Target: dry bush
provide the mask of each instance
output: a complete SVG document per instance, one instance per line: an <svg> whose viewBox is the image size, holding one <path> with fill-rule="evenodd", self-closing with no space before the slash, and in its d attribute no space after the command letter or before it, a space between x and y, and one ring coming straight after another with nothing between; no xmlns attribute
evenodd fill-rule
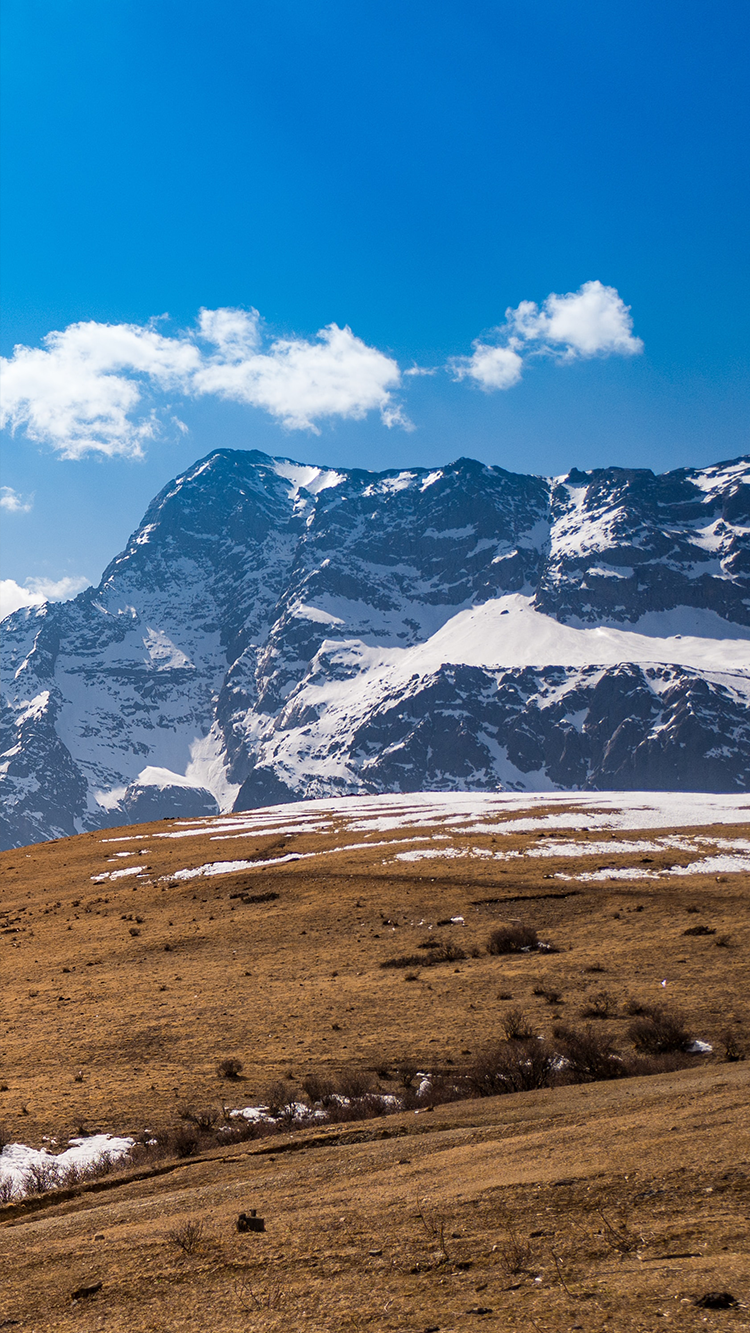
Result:
<svg viewBox="0 0 750 1333"><path fill-rule="evenodd" d="M279 1127L275 1124L264 1120L256 1119L249 1120L242 1117L236 1117L232 1119L231 1125L222 1132L222 1143L236 1143L268 1137L279 1133Z"/></svg>
<svg viewBox="0 0 750 1333"><path fill-rule="evenodd" d="M537 931L531 926L511 926L499 927L492 932L487 943L487 952L493 955L503 955L539 949L539 943Z"/></svg>
<svg viewBox="0 0 750 1333"><path fill-rule="evenodd" d="M291 1103L297 1100L297 1092L293 1085L282 1079L278 1079L267 1088L262 1099L272 1115L279 1115Z"/></svg>
<svg viewBox="0 0 750 1333"><path fill-rule="evenodd" d="M516 1276L529 1270L532 1258L532 1249L529 1243L522 1240L512 1224L506 1220L505 1227L507 1234L507 1240L497 1245L496 1250L500 1264L507 1277Z"/></svg>
<svg viewBox="0 0 750 1333"><path fill-rule="evenodd" d="M112 1158L106 1153L104 1153L79 1167L79 1179L84 1180L92 1180L102 1178L112 1173L115 1168L115 1164Z"/></svg>
<svg viewBox="0 0 750 1333"><path fill-rule="evenodd" d="M562 1025L554 1028L554 1035L559 1053L565 1062L565 1073L575 1083L584 1083L623 1077L628 1073L627 1068L615 1050L614 1044L607 1036L588 1027L582 1030L574 1029Z"/></svg>
<svg viewBox="0 0 750 1333"><path fill-rule="evenodd" d="M326 1104L335 1093L335 1085L329 1077L319 1074L313 1071L304 1077L301 1085L304 1092L313 1104L319 1103Z"/></svg>
<svg viewBox="0 0 750 1333"><path fill-rule="evenodd" d="M18 1189L13 1177L7 1176L0 1179L0 1204L7 1204L13 1202L18 1196Z"/></svg>
<svg viewBox="0 0 750 1333"><path fill-rule="evenodd" d="M380 1117L386 1115L389 1109L378 1095L370 1095L349 1101L333 1101L326 1109L327 1120L331 1123L343 1123Z"/></svg>
<svg viewBox="0 0 750 1333"><path fill-rule="evenodd" d="M581 1017L592 1019L607 1019L614 1016L617 1010L617 998L605 990L601 990L588 997L585 1005L581 1011Z"/></svg>
<svg viewBox="0 0 750 1333"><path fill-rule="evenodd" d="M215 1107L194 1108L188 1105L184 1105L179 1108L179 1113L182 1119L193 1125L202 1133L209 1133L214 1130L221 1117L221 1112Z"/></svg>
<svg viewBox="0 0 750 1333"><path fill-rule="evenodd" d="M691 1043L692 1039L684 1017L677 1011L671 1012L654 1005L628 1027L628 1035L637 1050L649 1055L656 1055L684 1051Z"/></svg>
<svg viewBox="0 0 750 1333"><path fill-rule="evenodd" d="M535 1040L504 1043L479 1055L467 1069L465 1073L466 1083L476 1097L493 1096L548 1087L557 1082L556 1053L544 1043Z"/></svg>
<svg viewBox="0 0 750 1333"><path fill-rule="evenodd" d="M429 1210L426 1203L418 1203L418 1210L417 1215L423 1226L429 1241L435 1245L437 1250L437 1261L438 1265L450 1262L450 1256L445 1243L445 1231L447 1223L446 1219L442 1214Z"/></svg>
<svg viewBox="0 0 750 1333"><path fill-rule="evenodd" d="M167 1234L168 1240L187 1255L191 1255L197 1252L205 1242L205 1230L203 1221L198 1219L188 1219L183 1223L171 1229Z"/></svg>
<svg viewBox="0 0 750 1333"><path fill-rule="evenodd" d="M470 1090L464 1079L460 1076L439 1073L432 1075L429 1090L425 1097L430 1105L439 1105L453 1102L467 1098L470 1094ZM403 1109L411 1109L405 1105Z"/></svg>
<svg viewBox="0 0 750 1333"><path fill-rule="evenodd" d="M358 1099L366 1096L372 1091L373 1083L372 1077L368 1072L354 1068L345 1068L339 1075L337 1081L337 1091L340 1096L352 1099Z"/></svg>
<svg viewBox="0 0 750 1333"><path fill-rule="evenodd" d="M404 1061L399 1064L397 1068L398 1079L402 1087L406 1089L411 1087L418 1071L418 1067L415 1063L408 1061Z"/></svg>
<svg viewBox="0 0 750 1333"><path fill-rule="evenodd" d="M284 1291L280 1284L272 1284L265 1293L255 1291L246 1283L238 1282L235 1287L236 1296L241 1308L245 1314L255 1314L259 1311L271 1311L280 1309L283 1305Z"/></svg>
<svg viewBox="0 0 750 1333"><path fill-rule="evenodd" d="M545 999L548 1004L553 1005L557 1005L563 1002L563 998L562 993L547 983L542 982L536 984L533 989L534 995Z"/></svg>
<svg viewBox="0 0 750 1333"><path fill-rule="evenodd" d="M200 1144L198 1132L194 1125L184 1124L173 1129L164 1131L157 1135L157 1142L160 1149L168 1155L174 1155L180 1158L186 1158L194 1155L198 1152Z"/></svg>
<svg viewBox="0 0 750 1333"><path fill-rule="evenodd" d="M529 1019L521 1008L516 1007L507 1011L502 1021L502 1027L507 1041L527 1041L533 1039L536 1034Z"/></svg>
<svg viewBox="0 0 750 1333"><path fill-rule="evenodd" d="M60 1173L56 1163L52 1160L47 1161L43 1159L29 1165L24 1174L23 1179L24 1189L27 1194L39 1195L59 1187L60 1181Z"/></svg>
<svg viewBox="0 0 750 1333"><path fill-rule="evenodd" d="M240 1077L243 1067L242 1063L237 1057L226 1057L220 1061L217 1067L217 1074L221 1077L227 1080L236 1080Z"/></svg>
<svg viewBox="0 0 750 1333"><path fill-rule="evenodd" d="M729 1028L722 1034L721 1041L723 1046L725 1059L729 1062L738 1062L745 1059L745 1052L744 1047L741 1043L738 1032L735 1029Z"/></svg>
<svg viewBox="0 0 750 1333"><path fill-rule="evenodd" d="M429 967L445 963L458 961L466 959L466 952L450 942L446 942L421 954L411 954L385 960L380 964L380 968L400 968Z"/></svg>
<svg viewBox="0 0 750 1333"><path fill-rule="evenodd" d="M59 1175L59 1183L64 1188L74 1188L80 1184L88 1178L88 1172L86 1166L72 1161Z"/></svg>
<svg viewBox="0 0 750 1333"><path fill-rule="evenodd" d="M624 1255L638 1249L643 1242L643 1237L628 1230L627 1223L621 1223L619 1228L612 1224L601 1209L597 1208L596 1210L603 1222L603 1229L602 1234L609 1247L622 1255Z"/></svg>

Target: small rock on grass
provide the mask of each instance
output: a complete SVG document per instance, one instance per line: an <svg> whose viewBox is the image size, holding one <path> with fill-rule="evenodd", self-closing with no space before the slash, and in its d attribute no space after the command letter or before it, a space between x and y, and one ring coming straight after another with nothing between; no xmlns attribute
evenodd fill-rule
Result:
<svg viewBox="0 0 750 1333"><path fill-rule="evenodd" d="M104 1282L100 1281L95 1283L84 1285L74 1290L72 1294L72 1299L77 1300L87 1298L95 1294L101 1290Z"/></svg>
<svg viewBox="0 0 750 1333"><path fill-rule="evenodd" d="M697 1307L704 1309L729 1309L738 1304L737 1300L730 1292L709 1292L700 1297L696 1298L695 1303Z"/></svg>

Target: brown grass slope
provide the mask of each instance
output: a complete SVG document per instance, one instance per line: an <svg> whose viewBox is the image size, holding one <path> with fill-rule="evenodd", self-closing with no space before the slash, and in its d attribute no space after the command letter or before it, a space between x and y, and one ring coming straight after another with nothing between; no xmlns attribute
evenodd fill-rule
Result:
<svg viewBox="0 0 750 1333"><path fill-rule="evenodd" d="M459 1072L501 1037L509 1009L520 1007L539 1036L603 1007L609 1016L589 1021L627 1052L630 1008L657 1003L682 1011L692 1034L714 1044L714 1054L675 1072L470 1101L227 1146L206 1145L198 1157L144 1159L139 1180L116 1174L69 1197L52 1195L1 1211L3 1271L0 1317L24 1329L411 1329L623 1329L748 1327L748 1063L724 1061L722 1037L731 1028L741 1054L748 1020L748 885L744 874L599 882L561 881L554 874L646 863L627 847L635 832L613 839L607 857L533 859L535 833L504 835L501 846L520 855L509 862L469 859L397 862L381 835L307 834L216 842L209 825L196 837L167 840L163 823L18 849L0 856L3 1037L0 1053L0 1122L13 1140L35 1144L84 1129L139 1133L179 1124L180 1108L254 1104L281 1078L290 1092L308 1077L364 1071L382 1092L400 1093L405 1071ZM226 858L274 858L291 850L327 855L210 878L174 880L174 871ZM493 955L486 948L493 929L520 924L533 927L558 953ZM429 957L427 941L451 942L467 956L435 966L381 967L392 957ZM145 876L92 883L123 846L135 852ZM233 1222L245 1207L257 1207L268 1220L265 1234L239 1236ZM693 1299L717 1287L734 1293L735 1308L707 1313ZM168 1236L194 1217L205 1227L191 1255ZM690 854L655 851L648 870L691 861ZM239 1080L220 1078L216 1066L228 1056L243 1063ZM448 833L457 851L495 840ZM72 1304L72 1290L102 1281L101 1290ZM715 934L684 935L698 923Z"/></svg>

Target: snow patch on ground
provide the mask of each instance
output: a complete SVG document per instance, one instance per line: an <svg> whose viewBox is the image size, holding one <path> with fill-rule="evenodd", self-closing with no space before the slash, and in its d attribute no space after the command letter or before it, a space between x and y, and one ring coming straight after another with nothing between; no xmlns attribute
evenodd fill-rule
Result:
<svg viewBox="0 0 750 1333"><path fill-rule="evenodd" d="M92 883L100 883L109 880L115 880L134 875L139 875L143 873L143 868L139 866L135 866L114 871L101 873L95 876L90 876Z"/></svg>
<svg viewBox="0 0 750 1333"><path fill-rule="evenodd" d="M68 1148L57 1154L50 1152L47 1148L35 1149L19 1143L7 1144L0 1154L0 1188L7 1183L19 1199L27 1193L27 1175L34 1168L49 1168L58 1183L64 1183L65 1173L73 1167L89 1168L105 1159L114 1161L126 1157L135 1141L129 1137L118 1137L107 1134L98 1134L87 1137L70 1139Z"/></svg>
<svg viewBox="0 0 750 1333"><path fill-rule="evenodd" d="M243 813L181 821L174 831L154 835L158 837L200 836L204 834L278 832L278 825L297 832L326 832L335 824L351 831L385 831L438 824L471 833L510 833L563 828L574 830L620 830L750 823L750 795L673 792L556 792L536 793L427 792L323 798L260 808Z"/></svg>

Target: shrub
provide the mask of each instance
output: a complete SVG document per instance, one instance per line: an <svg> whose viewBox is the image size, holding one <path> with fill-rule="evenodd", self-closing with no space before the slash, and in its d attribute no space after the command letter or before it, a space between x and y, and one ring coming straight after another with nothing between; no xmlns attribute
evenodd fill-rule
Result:
<svg viewBox="0 0 750 1333"><path fill-rule="evenodd" d="M217 1067L217 1074L221 1077L227 1080L236 1080L239 1078L243 1068L242 1062L237 1057L226 1057L220 1061Z"/></svg>
<svg viewBox="0 0 750 1333"><path fill-rule="evenodd" d="M200 1219L189 1219L182 1224L170 1230L167 1234L169 1241L179 1248L187 1255L191 1255L201 1248L205 1241L204 1224Z"/></svg>
<svg viewBox="0 0 750 1333"><path fill-rule="evenodd" d="M553 1005L557 1005L561 1003L563 998L561 992L543 983L539 983L533 989L534 995L545 999L548 1004Z"/></svg>
<svg viewBox="0 0 750 1333"><path fill-rule="evenodd" d="M493 955L502 955L539 949L539 942L536 930L532 926L515 926L499 927L491 933L487 946L488 952Z"/></svg>
<svg viewBox="0 0 750 1333"><path fill-rule="evenodd" d="M502 1024L506 1039L510 1041L527 1041L535 1038L535 1032L523 1010L519 1008L513 1008L505 1014Z"/></svg>
<svg viewBox="0 0 750 1333"><path fill-rule="evenodd" d="M207 1107L196 1109L186 1105L179 1108L179 1113L182 1119L193 1125L201 1132L208 1133L214 1129L221 1117L220 1111L214 1107Z"/></svg>
<svg viewBox="0 0 750 1333"><path fill-rule="evenodd" d="M654 1055L683 1051L690 1045L692 1039L683 1016L675 1011L671 1013L655 1005L649 1009L639 1018L629 1026L628 1034L637 1050L647 1054Z"/></svg>
<svg viewBox="0 0 750 1333"><path fill-rule="evenodd" d="M31 1164L24 1173L23 1180L25 1191L29 1194L41 1194L58 1187L60 1179L58 1168L54 1160L46 1160L42 1159Z"/></svg>
<svg viewBox="0 0 750 1333"><path fill-rule="evenodd" d="M397 1071L400 1084L403 1088L407 1089L411 1087L418 1071L417 1065L412 1062L402 1062L398 1067Z"/></svg>
<svg viewBox="0 0 750 1333"><path fill-rule="evenodd" d="M441 1073L432 1075L429 1091L427 1097L431 1105L438 1105L452 1102L466 1098L470 1091L465 1082L462 1078L451 1075Z"/></svg>
<svg viewBox="0 0 750 1333"><path fill-rule="evenodd" d="M729 1062L738 1062L745 1059L745 1052L743 1047L740 1042L737 1032L730 1028L723 1033L721 1039L724 1050L725 1059Z"/></svg>
<svg viewBox="0 0 750 1333"><path fill-rule="evenodd" d="M380 1096L369 1094L363 1097L345 1101L332 1101L327 1108L327 1118L332 1123L352 1121L372 1118L386 1114L388 1109Z"/></svg>
<svg viewBox="0 0 750 1333"><path fill-rule="evenodd" d="M372 1091L372 1076L365 1071L350 1068L342 1071L337 1081L337 1091L341 1096L351 1099L358 1099L366 1096Z"/></svg>
<svg viewBox="0 0 750 1333"><path fill-rule="evenodd" d="M506 1222L507 1240L497 1245L498 1258L506 1276L510 1278L528 1271L532 1258L532 1250L528 1242L522 1240L510 1222Z"/></svg>
<svg viewBox="0 0 750 1333"><path fill-rule="evenodd" d="M585 1005L581 1011L582 1017L592 1019L606 1019L612 1017L617 1009L617 999L609 992L602 990L588 997Z"/></svg>
<svg viewBox="0 0 750 1333"><path fill-rule="evenodd" d="M186 1158L195 1154L199 1148L199 1135L194 1125L186 1124L158 1136L159 1145L169 1152L173 1152L178 1158Z"/></svg>
<svg viewBox="0 0 750 1333"><path fill-rule="evenodd" d="M78 1185L86 1178L87 1174L86 1168L81 1163L70 1162L59 1175L58 1179L61 1186L65 1188L72 1188Z"/></svg>
<svg viewBox="0 0 750 1333"><path fill-rule="evenodd" d="M553 1030L560 1054L565 1062L566 1072L574 1083L583 1083L622 1077L626 1075L627 1069L615 1050L613 1042L605 1035L594 1031L590 1026L582 1030L573 1029L562 1025Z"/></svg>
<svg viewBox="0 0 750 1333"><path fill-rule="evenodd" d="M279 1115L287 1105L296 1098L294 1089L283 1080L279 1079L270 1085L265 1092L263 1099L272 1115Z"/></svg>
<svg viewBox="0 0 750 1333"><path fill-rule="evenodd" d="M492 1096L549 1087L556 1079L556 1053L544 1043L535 1040L507 1042L479 1056L466 1071L466 1081L476 1096Z"/></svg>
<svg viewBox="0 0 750 1333"><path fill-rule="evenodd" d="M676 1052L651 1055L638 1055L625 1061L628 1077L638 1077L673 1072L692 1066L694 1057L683 1052Z"/></svg>
<svg viewBox="0 0 750 1333"><path fill-rule="evenodd" d="M304 1077L302 1081L302 1089L312 1103L326 1103L333 1095L335 1091L334 1085L330 1078L312 1072Z"/></svg>
<svg viewBox="0 0 750 1333"><path fill-rule="evenodd" d="M460 961L466 958L466 952L450 942L445 942L421 954L410 954L386 960L380 963L380 968L398 968L429 967L448 962Z"/></svg>
<svg viewBox="0 0 750 1333"><path fill-rule="evenodd" d="M18 1191L14 1178L7 1176L0 1179L0 1204L5 1204L13 1202L18 1196Z"/></svg>

